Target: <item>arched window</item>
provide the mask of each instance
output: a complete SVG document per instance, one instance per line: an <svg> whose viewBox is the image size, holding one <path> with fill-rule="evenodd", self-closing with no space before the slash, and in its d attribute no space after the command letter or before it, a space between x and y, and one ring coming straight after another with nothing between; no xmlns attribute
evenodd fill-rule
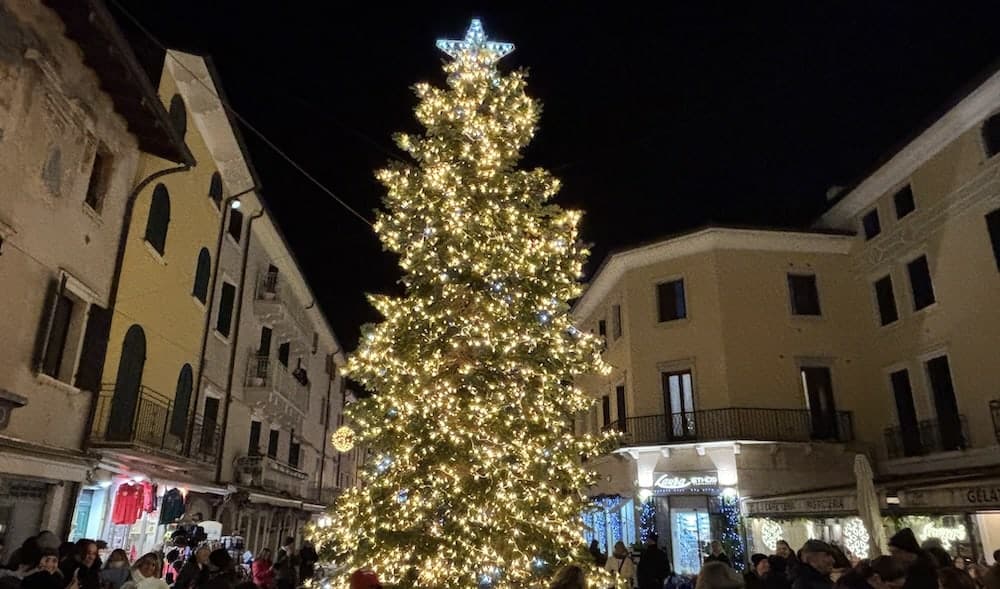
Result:
<svg viewBox="0 0 1000 589"><path fill-rule="evenodd" d="M211 270L211 259L210 254L207 248L202 248L199 253L197 261L192 295L204 304L207 299Z"/></svg>
<svg viewBox="0 0 1000 589"><path fill-rule="evenodd" d="M161 183L156 186L153 192L147 224L145 239L160 255L164 255L168 227L170 220L170 200L167 188Z"/></svg>
<svg viewBox="0 0 1000 589"><path fill-rule="evenodd" d="M170 122L182 137L186 135L187 117L185 103L179 94L175 94L170 101L169 114Z"/></svg>
<svg viewBox="0 0 1000 589"><path fill-rule="evenodd" d="M146 353L146 340L143 329L136 324L129 327L124 337L107 426L107 439L114 441L126 441L131 439L139 403L140 391Z"/></svg>
<svg viewBox="0 0 1000 589"><path fill-rule="evenodd" d="M223 193L223 185L221 175L219 172L214 172L211 178L209 192L209 198L215 203L216 207L222 206L221 204Z"/></svg>
<svg viewBox="0 0 1000 589"><path fill-rule="evenodd" d="M230 209L230 217L228 229L229 234L237 243L241 240L243 221L243 215L238 209Z"/></svg>
<svg viewBox="0 0 1000 589"><path fill-rule="evenodd" d="M186 430L189 408L193 386L193 372L190 364L185 364L181 369L178 378L173 407L173 412L170 419L170 433L179 437L183 437Z"/></svg>
<svg viewBox="0 0 1000 589"><path fill-rule="evenodd" d="M1000 153L1000 113L996 113L986 120L982 130L987 159Z"/></svg>

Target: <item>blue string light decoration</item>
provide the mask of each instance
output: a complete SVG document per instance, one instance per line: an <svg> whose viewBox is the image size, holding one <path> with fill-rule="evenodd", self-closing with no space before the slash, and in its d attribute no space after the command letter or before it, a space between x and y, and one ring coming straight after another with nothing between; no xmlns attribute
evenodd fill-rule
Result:
<svg viewBox="0 0 1000 589"><path fill-rule="evenodd" d="M639 530L640 542L645 544L650 536L656 533L656 512L652 497L649 497L642 505L640 516Z"/></svg>
<svg viewBox="0 0 1000 589"><path fill-rule="evenodd" d="M733 567L739 570L743 570L745 563L745 551L742 536L740 531L741 519L738 496L728 497L723 495L720 499L721 512L725 519L725 526L722 532L721 540L730 557Z"/></svg>

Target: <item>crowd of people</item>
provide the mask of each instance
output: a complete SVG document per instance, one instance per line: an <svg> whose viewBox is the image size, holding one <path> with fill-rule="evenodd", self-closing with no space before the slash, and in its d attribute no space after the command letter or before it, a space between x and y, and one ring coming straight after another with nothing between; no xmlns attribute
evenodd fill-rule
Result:
<svg viewBox="0 0 1000 589"><path fill-rule="evenodd" d="M314 576L318 559L316 551L307 541L299 551L295 549L295 538L287 537L274 557L269 550L264 548L255 555L246 552L238 561L225 549L196 537L194 545L186 534L174 534L162 551L150 552L130 562L128 553L120 549L112 550L103 561L100 554L108 548L106 543L83 538L75 543L61 542L55 534L46 531L26 540L12 552L6 562L0 562L0 589L295 589ZM3 541L0 537L0 554L4 554Z"/></svg>
<svg viewBox="0 0 1000 589"><path fill-rule="evenodd" d="M700 573L691 578L672 572L668 557L658 546L658 537L650 535L641 553L634 555L619 541L607 556L601 553L596 541L591 543L590 552L596 563L628 587L645 589L1000 589L1000 549L993 553L994 565L970 563L961 557L952 557L936 539L930 539L921 546L911 529L906 528L894 535L889 542L889 555L852 562L838 546L819 540L808 540L797 552L784 540L778 540L774 554L752 554L745 573L738 574L720 541L710 542ZM586 584L574 585L578 575L574 572L557 575L551 589L583 589Z"/></svg>

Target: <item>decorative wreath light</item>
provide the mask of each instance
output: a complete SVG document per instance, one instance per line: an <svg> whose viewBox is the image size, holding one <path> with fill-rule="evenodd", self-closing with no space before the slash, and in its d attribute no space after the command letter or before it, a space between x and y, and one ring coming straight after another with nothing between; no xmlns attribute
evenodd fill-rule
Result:
<svg viewBox="0 0 1000 589"><path fill-rule="evenodd" d="M869 534L862 521L858 518L850 518L844 526L843 533L845 547L853 554L860 559L868 558L869 554L870 541Z"/></svg>
<svg viewBox="0 0 1000 589"><path fill-rule="evenodd" d="M340 452L347 452L354 448L355 440L355 433L349 426L341 426L331 435L331 443L334 448Z"/></svg>
<svg viewBox="0 0 1000 589"><path fill-rule="evenodd" d="M771 551L776 550L778 540L781 539L783 532L781 525L776 522L769 520L765 520L762 525L761 530L761 537L766 548Z"/></svg>

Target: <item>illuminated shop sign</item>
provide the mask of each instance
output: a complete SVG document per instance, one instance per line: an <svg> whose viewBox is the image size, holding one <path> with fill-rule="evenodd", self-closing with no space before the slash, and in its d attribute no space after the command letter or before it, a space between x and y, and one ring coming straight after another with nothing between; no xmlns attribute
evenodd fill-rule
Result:
<svg viewBox="0 0 1000 589"><path fill-rule="evenodd" d="M665 474L660 476L653 485L657 490L667 491L700 490L717 488L719 483L717 474L713 473L709 474L705 473L681 473L677 474Z"/></svg>
<svg viewBox="0 0 1000 589"><path fill-rule="evenodd" d="M1000 506L1000 485L994 484L980 486L906 490L899 493L901 508L936 507L964 508L968 509L993 508Z"/></svg>
<svg viewBox="0 0 1000 589"><path fill-rule="evenodd" d="M801 514L840 513L852 513L856 511L856 499L852 496L847 495L843 496L832 496L774 500L749 500L744 503L744 513L749 516L760 516L777 515L790 513Z"/></svg>

